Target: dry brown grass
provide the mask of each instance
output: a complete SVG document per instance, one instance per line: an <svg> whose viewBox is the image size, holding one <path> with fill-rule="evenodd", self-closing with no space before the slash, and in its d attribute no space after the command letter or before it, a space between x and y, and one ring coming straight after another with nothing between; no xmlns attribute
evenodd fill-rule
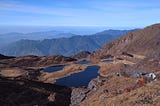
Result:
<svg viewBox="0 0 160 106"><path fill-rule="evenodd" d="M136 90L134 90L130 92L121 94L121 95L111 97L107 97L109 94L106 95L106 98L104 95L106 94L102 93L100 94L101 89L103 90L105 86L99 90L90 97L83 102L82 102L81 106L160 106L160 81L157 81L150 83L145 86L142 87ZM116 79L120 81L116 81L117 83L118 84L122 86L125 84L123 80L118 79ZM119 83L122 81L124 83ZM108 88L109 85L105 87ZM112 87L114 85L113 83ZM115 86L116 88L116 85Z"/></svg>
<svg viewBox="0 0 160 106"><path fill-rule="evenodd" d="M17 68L7 68L9 69L4 69L0 71L0 75L1 75L5 77L17 77L21 76L25 74L25 71L21 69Z"/></svg>
<svg viewBox="0 0 160 106"><path fill-rule="evenodd" d="M99 89L97 91L93 92L87 96L88 99L84 100L86 101L83 101L81 105L84 106L88 106L86 105L90 106L94 105L101 106L96 104L98 103L96 102L101 103L98 101L101 101L102 99L102 101L108 98L111 98L119 94L123 93L124 88L129 87L127 86L131 86L135 84L135 79L131 79L122 77L116 77L112 78L108 81L100 86L99 85ZM106 90L109 92L104 92ZM103 106L105 106L104 104Z"/></svg>
<svg viewBox="0 0 160 106"><path fill-rule="evenodd" d="M100 62L98 65L101 67L99 71L99 73L100 75L105 77L115 74L117 72L118 72L124 68L126 66L122 63L115 63L111 62L113 63Z"/></svg>
<svg viewBox="0 0 160 106"><path fill-rule="evenodd" d="M146 57L146 56L135 54L131 54L135 57L133 58L141 59L145 59Z"/></svg>
<svg viewBox="0 0 160 106"><path fill-rule="evenodd" d="M114 64L121 63L133 66L135 64L137 64L133 62L128 60L119 60L115 62L113 62Z"/></svg>

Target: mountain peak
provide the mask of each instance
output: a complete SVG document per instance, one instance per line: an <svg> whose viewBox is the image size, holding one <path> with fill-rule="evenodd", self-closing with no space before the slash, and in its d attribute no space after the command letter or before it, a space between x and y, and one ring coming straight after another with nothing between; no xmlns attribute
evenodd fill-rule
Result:
<svg viewBox="0 0 160 106"><path fill-rule="evenodd" d="M160 23L156 23L158 24L154 24L150 26L145 27L147 28L160 28Z"/></svg>
<svg viewBox="0 0 160 106"><path fill-rule="evenodd" d="M87 58L91 53L88 51L80 51L80 52L70 57L78 59Z"/></svg>
<svg viewBox="0 0 160 106"><path fill-rule="evenodd" d="M134 31L124 35L117 39L112 41L113 42L108 43L105 45L104 45L102 49L98 51L93 54L96 58L99 57L106 57L104 56L110 54L115 55L119 55L123 53L121 52L127 52L135 54L139 54L151 57L155 56L159 56L159 52L156 51L160 51L160 35L160 24L155 24L150 26L149 26L143 29Z"/></svg>

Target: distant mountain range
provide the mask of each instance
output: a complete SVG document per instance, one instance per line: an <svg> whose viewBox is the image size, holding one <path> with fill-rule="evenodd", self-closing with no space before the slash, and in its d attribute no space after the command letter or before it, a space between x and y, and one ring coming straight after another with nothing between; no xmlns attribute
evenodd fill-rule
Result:
<svg viewBox="0 0 160 106"><path fill-rule="evenodd" d="M8 46L2 47L1 46L0 53L7 55L15 56L34 55L42 56L43 55L63 55L68 56L76 53L80 51L87 51L92 52L98 49L103 45L109 42L110 41L115 39L133 30L105 30L105 31L97 33L92 35L80 36L81 35L74 36L75 35L70 33L66 33L52 32L41 32L26 34L22 35L18 33L11 33L7 35L0 36L0 39L2 39L5 41L9 42L13 42L13 43L6 45ZM48 37L49 38L53 37L53 35L59 34L59 38L60 37L62 38L46 39L42 40L45 33ZM18 40L19 41L14 42L13 39L14 39ZM73 36L71 37L67 38L68 36ZM17 39L22 39L20 40Z"/></svg>
<svg viewBox="0 0 160 106"><path fill-rule="evenodd" d="M15 57L9 56L5 56L1 54L0 55L0 60L3 59L8 59L13 58Z"/></svg>
<svg viewBox="0 0 160 106"><path fill-rule="evenodd" d="M0 47L1 47L10 43L16 42L16 41L24 39L33 40L37 40L50 39L57 38L68 37L75 36L75 34L63 32L61 31L52 31L54 30L50 31L39 32L27 33L21 33L13 32L4 34L0 34L0 38L1 42L0 43Z"/></svg>

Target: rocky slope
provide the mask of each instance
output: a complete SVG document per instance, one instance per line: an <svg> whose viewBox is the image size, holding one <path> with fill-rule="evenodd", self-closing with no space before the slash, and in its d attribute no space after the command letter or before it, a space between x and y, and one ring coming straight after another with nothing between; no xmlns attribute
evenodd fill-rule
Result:
<svg viewBox="0 0 160 106"><path fill-rule="evenodd" d="M45 84L41 82L31 81L23 79L17 79L13 80L0 77L0 105L3 106L24 106L61 106L69 106L70 102L71 93L71 89L67 87L50 84Z"/></svg>
<svg viewBox="0 0 160 106"><path fill-rule="evenodd" d="M160 53L160 35L160 24L154 24L156 25L149 26L141 30L134 31L127 34L107 44L100 50L94 53L92 56L96 58L100 58L110 54L115 55L120 55L124 52L127 52L133 54L137 54L142 55L153 58L154 57L158 57L159 59Z"/></svg>
<svg viewBox="0 0 160 106"><path fill-rule="evenodd" d="M124 87L122 86L128 86L125 84L129 83L131 85L127 85L129 86L132 85L131 80L127 79L125 80L121 78L117 79L111 83L110 83L111 85L108 84L108 86L103 85L99 87L99 89L95 92L91 93L93 94L88 95L87 100L86 98L83 102L82 101L80 106L159 106L160 104L160 91L159 93L160 87L160 81L153 82L141 87L137 89L136 90L131 87L132 90L130 91L126 89L125 89L123 93L122 87L123 89ZM120 86L117 86L121 84L121 88ZM118 87L117 89L114 87Z"/></svg>
<svg viewBox="0 0 160 106"><path fill-rule="evenodd" d="M98 106L96 105L105 106L159 106L160 104L159 100L160 98L159 92L160 86L159 81L160 75L160 69L159 71L160 65L160 48L159 44L160 40L160 24L156 24L147 27L141 30L131 32L123 36L118 39L111 42L107 44L100 50L90 55L90 58L102 67L99 71L100 75L100 78L95 79L97 87L95 91L90 92L86 94L86 99L80 102L80 106L89 106L93 105ZM109 58L112 58L110 57L115 57L111 59L115 60L114 61L110 63L106 63L98 60ZM155 75L156 80L154 79L150 76L148 76L152 74ZM97 83L100 82L100 84Z"/></svg>
<svg viewBox="0 0 160 106"><path fill-rule="evenodd" d="M87 58L91 53L87 51L82 51L76 54L71 56L72 58L79 59Z"/></svg>

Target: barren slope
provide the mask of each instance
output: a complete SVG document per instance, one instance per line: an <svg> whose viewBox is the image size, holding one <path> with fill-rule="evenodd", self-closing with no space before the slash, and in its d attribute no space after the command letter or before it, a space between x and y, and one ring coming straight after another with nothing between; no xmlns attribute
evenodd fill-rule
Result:
<svg viewBox="0 0 160 106"><path fill-rule="evenodd" d="M141 30L139 30L131 32L103 46L104 47L90 56L93 58L101 58L109 54L115 55L119 55L123 53L121 52L127 52L133 54L137 54L144 55L150 57L159 57L160 53L160 24L154 24L156 25L149 26Z"/></svg>

